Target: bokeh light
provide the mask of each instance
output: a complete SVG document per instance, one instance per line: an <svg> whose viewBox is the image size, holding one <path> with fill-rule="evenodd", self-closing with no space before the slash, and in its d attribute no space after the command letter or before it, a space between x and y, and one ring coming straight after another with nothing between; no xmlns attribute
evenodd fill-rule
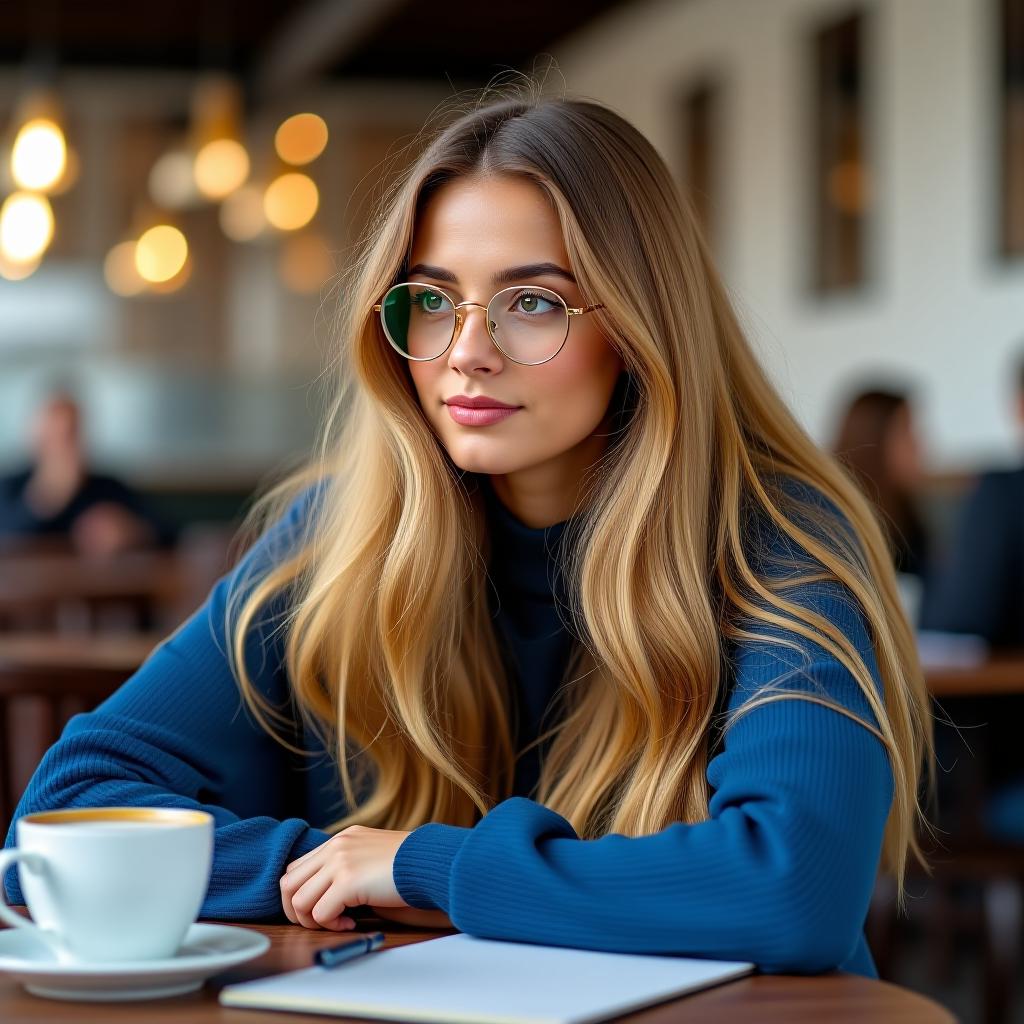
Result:
<svg viewBox="0 0 1024 1024"><path fill-rule="evenodd" d="M147 288L147 283L140 274L136 265L136 241L128 240L117 244L110 249L104 261L104 276L107 284L111 291L122 297L131 297L139 294Z"/></svg>
<svg viewBox="0 0 1024 1024"><path fill-rule="evenodd" d="M31 192L15 192L8 197L0 209L0 255L14 263L29 263L41 257L51 242L54 230L54 220L51 206L45 197Z"/></svg>
<svg viewBox="0 0 1024 1024"><path fill-rule="evenodd" d="M267 229L268 223L264 210L263 191L255 185L245 185L224 200L219 209L219 222L226 236L237 242L248 242L258 237Z"/></svg>
<svg viewBox="0 0 1024 1024"><path fill-rule="evenodd" d="M291 116L279 126L275 135L275 148L281 159L290 164L303 165L315 160L323 151L328 141L328 128L322 117L312 113L301 113Z"/></svg>
<svg viewBox="0 0 1024 1024"><path fill-rule="evenodd" d="M59 182L65 171L67 156L66 144L63 132L54 121L44 118L36 118L23 125L16 136L11 153L11 173L17 185L24 189L47 191Z"/></svg>
<svg viewBox="0 0 1024 1024"><path fill-rule="evenodd" d="M207 199L220 200L227 196L244 184L250 172L250 160L247 152L242 144L232 138L219 138L207 143L196 154L194 166L194 179L199 190Z"/></svg>
<svg viewBox="0 0 1024 1024"><path fill-rule="evenodd" d="M166 209L177 210L185 209L193 205L201 198L193 173L193 160L189 153L180 149L174 149L163 154L154 164L150 171L148 182L148 187L151 198L160 206Z"/></svg>
<svg viewBox="0 0 1024 1024"><path fill-rule="evenodd" d="M188 246L186 238L180 230L170 225L162 224L150 228L142 234L135 246L135 262L138 272L144 280L152 284L158 284L170 281L183 269L188 255Z"/></svg>
<svg viewBox="0 0 1024 1024"><path fill-rule="evenodd" d="M310 222L316 213L319 202L319 195L316 185L307 175L295 171L278 176L268 187L264 196L264 211L268 221L276 228L285 231L297 230Z"/></svg>

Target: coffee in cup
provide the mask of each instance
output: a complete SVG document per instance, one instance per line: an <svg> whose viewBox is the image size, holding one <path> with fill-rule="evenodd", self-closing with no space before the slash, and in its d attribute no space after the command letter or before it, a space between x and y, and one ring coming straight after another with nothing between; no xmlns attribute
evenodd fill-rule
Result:
<svg viewBox="0 0 1024 1024"><path fill-rule="evenodd" d="M205 811L171 808L109 807L42 812L25 815L16 822L16 848L0 851L0 894L5 871L17 862L21 887L32 921L15 914L0 898L0 919L12 926L29 930L52 949L61 963L146 960L173 956L198 915L208 887L213 857L213 817Z"/></svg>

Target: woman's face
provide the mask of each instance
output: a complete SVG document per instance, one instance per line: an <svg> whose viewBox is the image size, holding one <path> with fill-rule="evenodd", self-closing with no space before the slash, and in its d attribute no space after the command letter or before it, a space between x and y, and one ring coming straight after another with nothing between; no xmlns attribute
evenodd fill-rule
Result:
<svg viewBox="0 0 1024 1024"><path fill-rule="evenodd" d="M922 446L916 431L909 404L905 404L898 409L892 418L887 432L885 454L886 468L893 479L904 489L910 491L917 489L924 474Z"/></svg>
<svg viewBox="0 0 1024 1024"><path fill-rule="evenodd" d="M594 312L570 318L566 343L554 358L539 365L523 365L506 358L493 343L486 328L484 308L466 306L461 331L445 353L432 361L407 362L419 401L433 429L455 464L465 470L492 476L496 490L514 512L531 526L560 521L571 513L583 471L603 453L606 443L604 419L623 362L599 329ZM558 217L539 187L520 177L504 175L457 179L441 187L427 202L416 225L407 279L439 286L456 302L471 301L485 306L497 290L519 283L541 285L560 294L571 308L601 301L601 296L583 295L572 277ZM514 413L488 425L469 425L455 421L446 402L457 396L486 397L517 407ZM562 271L530 272L496 284L500 272L545 262Z"/></svg>

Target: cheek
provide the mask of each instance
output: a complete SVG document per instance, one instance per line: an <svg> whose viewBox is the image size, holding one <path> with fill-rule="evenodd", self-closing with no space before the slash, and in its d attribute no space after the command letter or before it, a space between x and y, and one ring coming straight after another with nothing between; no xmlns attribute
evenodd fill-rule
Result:
<svg viewBox="0 0 1024 1024"><path fill-rule="evenodd" d="M546 372L537 374L531 390L536 415L553 429L571 429L588 433L598 425L606 412L609 400L622 367L620 360L599 335L572 346L572 339L551 363L537 368Z"/></svg>

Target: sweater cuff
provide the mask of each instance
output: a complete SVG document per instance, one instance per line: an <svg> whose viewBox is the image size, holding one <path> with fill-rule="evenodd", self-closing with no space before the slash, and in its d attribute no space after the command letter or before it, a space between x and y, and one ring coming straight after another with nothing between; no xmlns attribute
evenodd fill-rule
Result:
<svg viewBox="0 0 1024 1024"><path fill-rule="evenodd" d="M465 839L472 829L437 823L428 823L413 830L400 845L393 862L393 881L400 896L409 906L421 909L438 909L448 913L451 866Z"/></svg>

